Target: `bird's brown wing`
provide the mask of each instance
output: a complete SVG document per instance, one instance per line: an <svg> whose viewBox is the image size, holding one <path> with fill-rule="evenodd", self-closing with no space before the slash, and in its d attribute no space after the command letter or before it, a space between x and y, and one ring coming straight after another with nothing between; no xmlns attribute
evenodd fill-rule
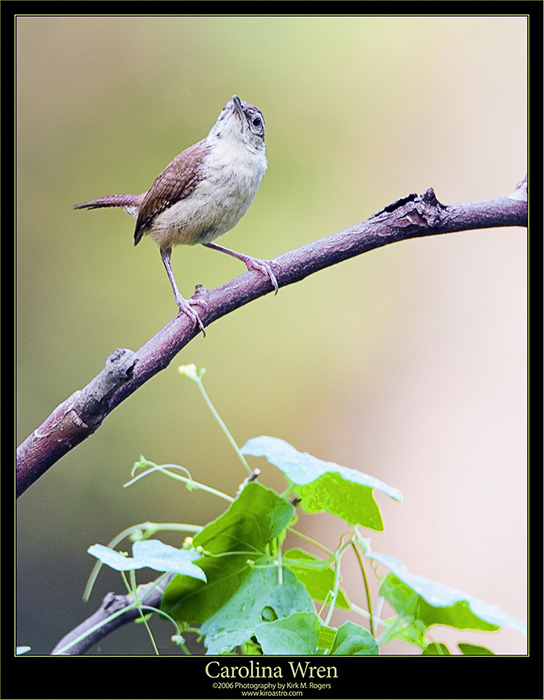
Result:
<svg viewBox="0 0 544 700"><path fill-rule="evenodd" d="M134 236L135 245L139 243L145 232L151 225L157 215L180 200L190 195L203 177L202 160L207 151L204 139L185 150L174 158L171 162L159 175L143 199L139 209Z"/></svg>

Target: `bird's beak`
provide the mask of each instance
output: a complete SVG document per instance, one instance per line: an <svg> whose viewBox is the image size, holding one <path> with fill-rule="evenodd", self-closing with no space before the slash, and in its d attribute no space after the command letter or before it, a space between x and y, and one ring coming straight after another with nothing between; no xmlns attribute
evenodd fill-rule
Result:
<svg viewBox="0 0 544 700"><path fill-rule="evenodd" d="M242 121L244 116L243 114L242 107L240 99L237 95L233 95L232 101L234 105L235 109L239 116Z"/></svg>

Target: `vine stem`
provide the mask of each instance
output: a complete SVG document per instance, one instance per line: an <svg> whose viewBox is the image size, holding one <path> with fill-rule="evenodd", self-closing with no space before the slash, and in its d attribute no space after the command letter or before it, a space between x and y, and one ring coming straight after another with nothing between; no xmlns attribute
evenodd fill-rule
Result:
<svg viewBox="0 0 544 700"><path fill-rule="evenodd" d="M351 540L345 544L341 543L346 534L345 532L340 539L340 545L334 553L335 568L335 572L332 595L324 623L327 627L328 626L334 612L339 590L340 578L340 572L341 568L340 565L341 559L347 548L351 546L352 542Z"/></svg>
<svg viewBox="0 0 544 700"><path fill-rule="evenodd" d="M373 617L371 596L368 581L362 559L355 543L356 542L351 542L352 546L359 564L360 569L362 574L366 594L368 610L369 614L369 620L370 632L373 637L375 636L374 630Z"/></svg>
<svg viewBox="0 0 544 700"><path fill-rule="evenodd" d="M328 554L331 559L334 553L329 549L323 545L319 542L299 531L293 528L289 527L288 526L287 531L296 536L312 544Z"/></svg>
<svg viewBox="0 0 544 700"><path fill-rule="evenodd" d="M133 484L133 483L154 471L158 471L172 478L183 482L187 484L189 488L202 490L217 496L229 502L234 502L234 498L222 492L200 482L193 480L192 477L184 477L178 474L174 474L167 470L172 469L182 469L187 471L185 468L178 465L170 464L166 464L164 465L155 465L145 472L135 477L123 485L125 488Z"/></svg>
<svg viewBox="0 0 544 700"><path fill-rule="evenodd" d="M247 471L250 476L252 472L245 458L233 437L211 401L203 385L202 378L206 372L205 368L201 368L197 373L195 365L182 365L177 369L181 374L191 379L196 383L203 398L207 406L222 430L242 463Z"/></svg>

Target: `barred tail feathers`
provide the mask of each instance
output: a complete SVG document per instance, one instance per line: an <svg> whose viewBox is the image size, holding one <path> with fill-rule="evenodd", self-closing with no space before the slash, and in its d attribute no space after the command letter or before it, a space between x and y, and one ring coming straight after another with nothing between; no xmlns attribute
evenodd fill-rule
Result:
<svg viewBox="0 0 544 700"><path fill-rule="evenodd" d="M140 195L112 195L100 197L89 201L83 202L73 205L73 209L92 209L112 207L119 207L124 209L134 216L136 217L140 200Z"/></svg>

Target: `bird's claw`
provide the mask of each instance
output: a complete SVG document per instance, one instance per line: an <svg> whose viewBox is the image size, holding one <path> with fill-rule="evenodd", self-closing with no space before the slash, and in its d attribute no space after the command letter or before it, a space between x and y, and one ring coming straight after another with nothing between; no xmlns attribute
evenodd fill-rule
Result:
<svg viewBox="0 0 544 700"><path fill-rule="evenodd" d="M266 262L262 260L254 258L249 258L246 262L247 269L250 271L252 270L256 270L267 276L274 288L274 293L277 294L279 289L279 286L275 275L270 265Z"/></svg>
<svg viewBox="0 0 544 700"><path fill-rule="evenodd" d="M184 299L176 300L179 310L178 316L182 313L186 314L190 319L194 326L198 326L204 337L206 336L205 327L197 312L193 309L191 305L194 302L189 302ZM208 306L204 300L195 300L194 304L195 303L201 303L206 306Z"/></svg>

